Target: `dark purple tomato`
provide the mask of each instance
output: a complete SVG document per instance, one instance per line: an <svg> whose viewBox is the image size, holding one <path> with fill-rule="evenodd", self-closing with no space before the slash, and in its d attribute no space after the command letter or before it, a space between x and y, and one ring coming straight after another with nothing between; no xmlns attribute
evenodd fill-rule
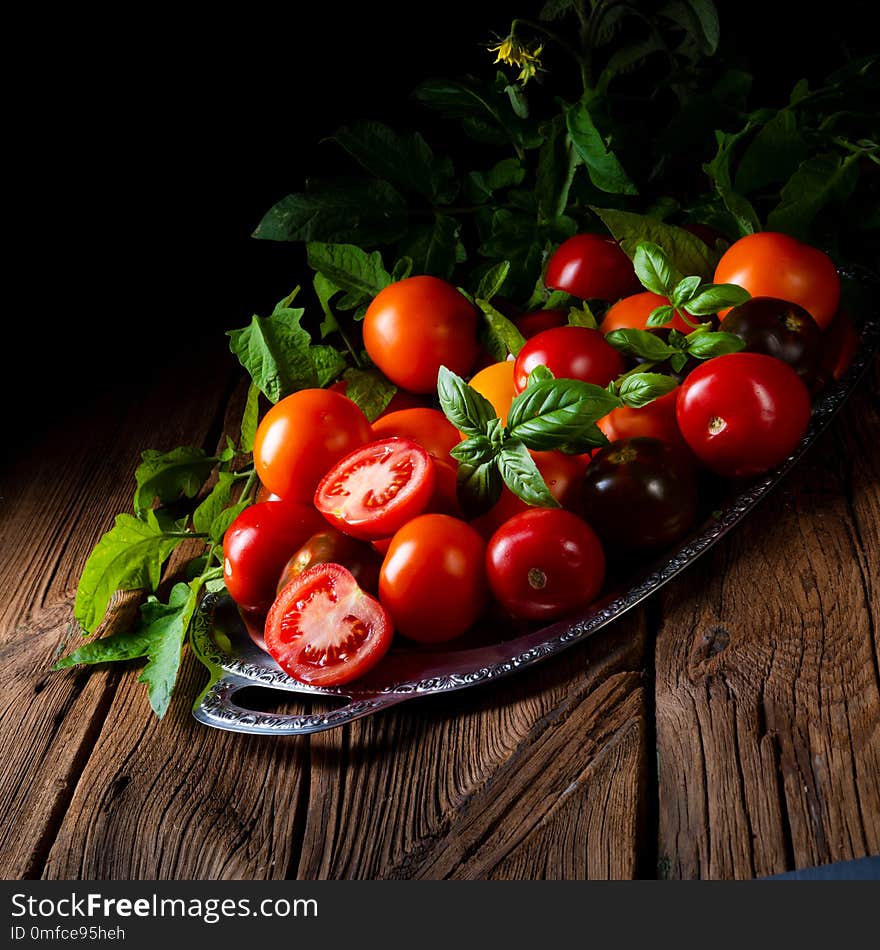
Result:
<svg viewBox="0 0 880 950"><path fill-rule="evenodd" d="M731 333L741 338L746 344L744 351L772 356L789 364L808 385L816 378L821 361L823 344L822 333L810 313L798 304L771 297L754 297L729 311L719 327L721 331Z"/></svg>
<svg viewBox="0 0 880 950"><path fill-rule="evenodd" d="M698 493L693 463L682 450L655 438L635 437L613 442L595 454L585 473L582 489L583 516L600 537L610 554L657 549L668 546L683 537L695 521L698 508Z"/></svg>

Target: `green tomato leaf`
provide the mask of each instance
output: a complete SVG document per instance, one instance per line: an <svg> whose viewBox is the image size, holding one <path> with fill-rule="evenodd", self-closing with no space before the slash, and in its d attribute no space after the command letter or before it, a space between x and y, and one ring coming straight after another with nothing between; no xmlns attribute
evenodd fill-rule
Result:
<svg viewBox="0 0 880 950"><path fill-rule="evenodd" d="M681 279L673 289L670 299L671 304L676 308L680 308L686 305L690 299L694 296L697 290L702 285L702 280L698 274Z"/></svg>
<svg viewBox="0 0 880 950"><path fill-rule="evenodd" d="M338 130L332 138L343 148L369 173L394 185L406 192L413 192L431 201L436 198L444 179L442 172L444 165L436 159L429 145L419 133L399 134L379 121L364 120Z"/></svg>
<svg viewBox="0 0 880 950"><path fill-rule="evenodd" d="M337 380L347 365L347 361L344 355L332 346L322 345L315 345L310 348L309 354L315 369L317 385L322 388Z"/></svg>
<svg viewBox="0 0 880 950"><path fill-rule="evenodd" d="M152 505L155 498L164 504L176 501L183 495L187 498L194 498L210 474L218 459L205 453L200 447L182 446L165 453L154 450L147 450L142 453L142 460L135 473L137 487L134 497L134 509L139 518L143 518L146 512Z"/></svg>
<svg viewBox="0 0 880 950"><path fill-rule="evenodd" d="M743 339L733 334L725 332L705 332L691 334L688 338L687 353L691 356L703 360L729 353L740 352L746 345Z"/></svg>
<svg viewBox="0 0 880 950"><path fill-rule="evenodd" d="M596 126L590 113L587 101L583 99L566 110L566 124L570 140L573 148L586 167L591 182L602 191L613 194L637 195L638 191L614 153L608 146Z"/></svg>
<svg viewBox="0 0 880 950"><path fill-rule="evenodd" d="M712 180L717 192L736 223L740 236L744 236L762 230L758 216L749 200L735 190L731 178L731 162L734 151L740 140L752 130L753 125L750 121L740 133L726 133L717 129L715 133L717 148L716 154L712 161L702 166Z"/></svg>
<svg viewBox="0 0 880 950"><path fill-rule="evenodd" d="M654 362L660 362L676 353L676 349L666 343L656 335L644 330L632 329L618 329L605 334L605 341L623 354Z"/></svg>
<svg viewBox="0 0 880 950"><path fill-rule="evenodd" d="M618 388L618 392L623 405L632 408L640 408L675 389L677 382L673 377L655 373L638 373L625 378Z"/></svg>
<svg viewBox="0 0 880 950"><path fill-rule="evenodd" d="M471 387L459 376L441 365L438 376L438 394L441 407L448 420L464 434L471 437L485 435L489 424L497 415L491 403L483 396Z"/></svg>
<svg viewBox="0 0 880 950"><path fill-rule="evenodd" d="M464 193L467 200L474 204L484 204L490 201L495 193L506 188L519 186L523 182L526 172L521 162L515 158L508 158L501 161L486 172L469 172L464 184Z"/></svg>
<svg viewBox="0 0 880 950"><path fill-rule="evenodd" d="M768 229L777 230L804 239L808 238L811 224L820 211L829 206L842 206L853 193L858 181L860 154L854 153L845 157L829 154L816 155L803 161L781 191L781 202L769 213L767 221Z"/></svg>
<svg viewBox="0 0 880 950"><path fill-rule="evenodd" d="M232 489L236 481L234 473L221 471L215 484L210 492L193 513L193 528L200 533L209 533L214 520L230 502Z"/></svg>
<svg viewBox="0 0 880 950"><path fill-rule="evenodd" d="M545 129L546 139L539 152L536 174L535 196L537 200L537 212L541 219L547 221L564 214L568 206L571 188L578 167L582 161L580 153L573 146L567 133L564 115L558 115Z"/></svg>
<svg viewBox="0 0 880 950"><path fill-rule="evenodd" d="M317 374L310 354L311 340L309 333L299 325L305 310L286 308L264 318L254 316L250 325L242 329L226 332L230 339L230 348L250 375L255 385L274 404L284 397L301 389L317 386Z"/></svg>
<svg viewBox="0 0 880 950"><path fill-rule="evenodd" d="M687 312L695 316L705 316L713 314L722 309L737 306L751 298L749 292L743 288L733 284L711 284L701 288L698 294L689 301L685 308Z"/></svg>
<svg viewBox="0 0 880 950"><path fill-rule="evenodd" d="M740 194L748 194L761 191L771 185L784 182L792 175L807 155L807 145L797 126L796 116L791 109L782 109L761 128L745 150L739 163L734 180L734 189Z"/></svg>
<svg viewBox="0 0 880 950"><path fill-rule="evenodd" d="M516 357L526 341L516 326L486 300L478 298L476 302L484 317L487 327L489 339L489 348L493 354L500 354L499 361L505 359L509 353Z"/></svg>
<svg viewBox="0 0 880 950"><path fill-rule="evenodd" d="M682 274L698 275L709 282L714 275L715 267L720 256L718 252L710 248L697 236L681 228L648 216L607 208L591 207L632 260L639 244L649 242L661 247L673 267Z"/></svg>
<svg viewBox="0 0 880 950"><path fill-rule="evenodd" d="M401 256L395 263L391 276L392 283L405 279L411 275L414 265L414 261L409 256Z"/></svg>
<svg viewBox="0 0 880 950"><path fill-rule="evenodd" d="M324 314L324 319L320 325L319 331L322 339L334 332L339 330L340 326L330 304L332 297L341 292L342 288L333 283L325 274L318 272L314 275L313 282L314 291Z"/></svg>
<svg viewBox="0 0 880 950"><path fill-rule="evenodd" d="M670 297L673 291L682 280L682 276L672 264L662 248L651 242L642 242L636 248L632 259L636 274L643 286L648 290L661 296Z"/></svg>
<svg viewBox="0 0 880 950"><path fill-rule="evenodd" d="M549 450L577 441L585 429L622 403L616 395L601 387L576 380L561 379L542 381L530 386L514 398L509 411L507 428L511 438L521 440L528 448L539 451Z"/></svg>
<svg viewBox="0 0 880 950"><path fill-rule="evenodd" d="M242 453L252 453L259 420L259 389L252 381L249 385L247 397L241 421L239 447Z"/></svg>
<svg viewBox="0 0 880 950"><path fill-rule="evenodd" d="M547 508L556 508L561 507L548 488L541 475L534 460L526 447L521 441L511 440L503 445L497 459L498 469L505 484L516 496L530 505Z"/></svg>
<svg viewBox="0 0 880 950"><path fill-rule="evenodd" d="M647 327L657 327L664 326L673 320L675 313L675 309L669 305L663 305L654 309L648 316L646 323Z"/></svg>
<svg viewBox="0 0 880 950"><path fill-rule="evenodd" d="M345 395L359 406L370 422L374 421L386 408L397 391L396 387L377 369L368 369L350 368L343 373L343 378L346 383Z"/></svg>
<svg viewBox="0 0 880 950"><path fill-rule="evenodd" d="M256 239L282 241L348 243L366 246L394 242L407 232L407 216L405 200L389 183L378 180L355 180L335 179L329 182L308 181L306 192L289 195L271 208L262 219L253 234Z"/></svg>
<svg viewBox="0 0 880 950"><path fill-rule="evenodd" d="M331 244L319 242L309 242L306 249L309 266L324 277L318 299L324 299L331 285L346 293L342 309L354 309L361 304L369 301L391 282L391 277L385 269L379 251L368 253L359 247L349 244Z"/></svg>
<svg viewBox="0 0 880 950"><path fill-rule="evenodd" d="M74 619L90 634L96 630L105 614L111 598L115 592L133 590L155 590L160 581L164 563L180 542L181 538L168 538L159 526L155 518L144 521L127 514L116 515L114 526L101 538L88 558L79 581L74 607Z"/></svg>
<svg viewBox="0 0 880 950"><path fill-rule="evenodd" d="M219 511L219 512L213 520L208 530L209 536L212 542L217 545L221 545L225 534L228 529L242 511L252 503L253 499L249 497L241 499L234 504Z"/></svg>
<svg viewBox="0 0 880 950"><path fill-rule="evenodd" d="M412 227L404 240L400 243L400 250L412 259L414 268L420 273L436 276L448 281L452 276L458 259L460 243L460 224L456 219L444 214L435 214L431 222Z"/></svg>

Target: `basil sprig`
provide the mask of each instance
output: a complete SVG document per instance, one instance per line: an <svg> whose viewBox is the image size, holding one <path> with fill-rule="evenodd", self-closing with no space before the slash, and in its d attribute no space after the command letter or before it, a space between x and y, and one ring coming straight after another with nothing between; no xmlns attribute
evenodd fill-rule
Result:
<svg viewBox="0 0 880 950"><path fill-rule="evenodd" d="M677 385L673 378L661 374L639 373L625 375L605 388L578 380L555 379L546 367L538 366L530 373L527 388L514 398L503 427L490 402L447 367L441 367L438 376L438 393L441 407L449 420L467 437L450 451L458 463L458 495L466 514L474 515L486 510L496 502L504 485L529 505L544 507L560 507L543 479L530 452L558 449L570 454L580 454L609 443L596 422L614 409L624 406L641 407L672 390Z"/></svg>
<svg viewBox="0 0 880 950"><path fill-rule="evenodd" d="M667 342L646 330L630 329L613 330L605 335L606 342L625 355L632 356L654 363L668 361L674 372L680 372L689 357L704 360L725 354L737 352L744 348L745 342L739 337L731 333L710 331L709 326L705 323L686 335L674 330L670 331Z"/></svg>
<svg viewBox="0 0 880 950"><path fill-rule="evenodd" d="M687 325L695 329L698 325L690 321L688 315L699 318L714 314L719 310L739 305L750 298L749 292L737 285L705 283L699 275L684 276L677 270L664 250L653 242L642 242L636 248L633 258L633 266L640 281L647 290L667 298L671 303L657 307L649 316L646 324L651 328L667 325L677 313Z"/></svg>

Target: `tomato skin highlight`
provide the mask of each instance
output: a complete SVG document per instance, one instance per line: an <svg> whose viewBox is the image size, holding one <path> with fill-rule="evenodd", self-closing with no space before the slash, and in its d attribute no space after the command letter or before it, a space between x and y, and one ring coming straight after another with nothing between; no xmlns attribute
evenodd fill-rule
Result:
<svg viewBox="0 0 880 950"><path fill-rule="evenodd" d="M372 429L362 410L343 394L324 389L305 389L288 396L269 409L258 426L253 451L255 469L263 487L284 499L311 503L315 488L326 471L341 458L372 438Z"/></svg>
<svg viewBox="0 0 880 950"><path fill-rule="evenodd" d="M638 291L641 286L631 261L613 238L591 233L583 233L571 237L564 241L551 256L548 262L544 282L547 288L566 292L581 299L598 299L613 301Z"/></svg>
<svg viewBox="0 0 880 950"><path fill-rule="evenodd" d="M794 449L807 429L811 413L810 397L806 386L791 366L773 357L762 354L741 352L715 357L692 372L681 386L676 407L676 415L680 430L692 451L709 469L724 477L743 478L763 473L785 460Z"/></svg>
<svg viewBox="0 0 880 950"><path fill-rule="evenodd" d="M441 365L464 377L468 375L477 355L477 312L468 300L452 285L436 277L420 275L392 283L379 292L369 306L363 321L363 341L369 357L394 384L412 393L431 393L436 389L438 372Z"/></svg>
<svg viewBox="0 0 880 950"><path fill-rule="evenodd" d="M515 617L532 620L553 620L591 603L601 590L605 575L605 555L601 542L592 528L578 516L564 510L532 508L516 515L504 523L491 538L486 549L487 578L494 597Z"/></svg>
<svg viewBox="0 0 880 950"><path fill-rule="evenodd" d="M224 581L229 594L239 607L258 613L267 611L274 600L278 578L288 559L315 533L324 527L325 522L313 507L294 502L280 500L256 503L244 509L231 524L224 536Z"/></svg>
<svg viewBox="0 0 880 950"><path fill-rule="evenodd" d="M335 528L362 540L378 540L390 536L407 522L425 510L434 492L436 478L433 461L425 448L410 439L391 437L370 442L346 456L330 469L318 485L314 497L314 505Z"/></svg>
<svg viewBox="0 0 880 950"><path fill-rule="evenodd" d="M526 388L529 374L537 366L544 365L553 373L554 377L580 380L604 387L624 371L625 365L622 355L607 343L600 331L583 327L566 326L543 331L527 341L516 358L514 370L514 386L518 394Z"/></svg>
<svg viewBox="0 0 880 950"><path fill-rule="evenodd" d="M835 266L830 257L820 250L782 233L764 231L748 235L737 240L722 256L715 270L714 283L731 283L745 288L754 297L768 297L779 298L802 306L810 313L821 330L827 327L837 311L840 297L840 280ZM729 311L722 311L718 316L723 316Z"/></svg>
<svg viewBox="0 0 880 950"><path fill-rule="evenodd" d="M424 514L407 523L393 536L380 572L379 597L391 616L398 633L420 643L444 642L461 636L473 625L485 606L488 596L485 574L485 543L476 530L462 520L444 514Z"/></svg>
<svg viewBox="0 0 880 950"><path fill-rule="evenodd" d="M359 678L375 666L387 652L393 639L393 628L387 612L378 601L360 588L350 571L338 564L326 563L313 566L297 576L282 589L268 613L265 628L266 649L287 674L300 682L323 687L343 685Z"/></svg>

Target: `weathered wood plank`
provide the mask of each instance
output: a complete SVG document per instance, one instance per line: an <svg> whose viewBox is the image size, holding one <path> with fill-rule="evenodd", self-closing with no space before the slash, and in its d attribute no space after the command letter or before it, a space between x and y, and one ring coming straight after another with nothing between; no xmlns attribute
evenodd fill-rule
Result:
<svg viewBox="0 0 880 950"><path fill-rule="evenodd" d="M0 699L0 799L4 804L4 819L0 833L0 867L6 877L21 878L39 875L52 840L103 723L119 681L119 672L112 669L51 673L53 662L80 636L72 621L72 602L82 566L91 548L119 511L130 510L134 470L142 448L169 448L180 442L201 442L212 426L232 377L206 363L180 367L177 388L170 387L167 378L108 394L89 412L51 428L5 471L2 486L3 517L0 521L0 645L4 667ZM164 420L157 431L156 418Z"/></svg>
<svg viewBox="0 0 880 950"><path fill-rule="evenodd" d="M329 733L313 738L310 808L297 875L301 878L440 878L633 876L636 872L644 764L642 673L645 641L644 616L640 613L541 667L497 684L405 705L380 717L353 724L349 733ZM580 824L578 804L587 798L597 814ZM614 813L600 816L605 801L613 801ZM626 765L619 773L610 764L618 756Z"/></svg>
<svg viewBox="0 0 880 950"><path fill-rule="evenodd" d="M664 623L656 644L656 707L659 774L659 871L671 877L747 878L880 852L880 679L877 660L877 622L880 615L875 575L880 558L880 463L876 383L865 385L805 461L768 503L663 595Z"/></svg>

